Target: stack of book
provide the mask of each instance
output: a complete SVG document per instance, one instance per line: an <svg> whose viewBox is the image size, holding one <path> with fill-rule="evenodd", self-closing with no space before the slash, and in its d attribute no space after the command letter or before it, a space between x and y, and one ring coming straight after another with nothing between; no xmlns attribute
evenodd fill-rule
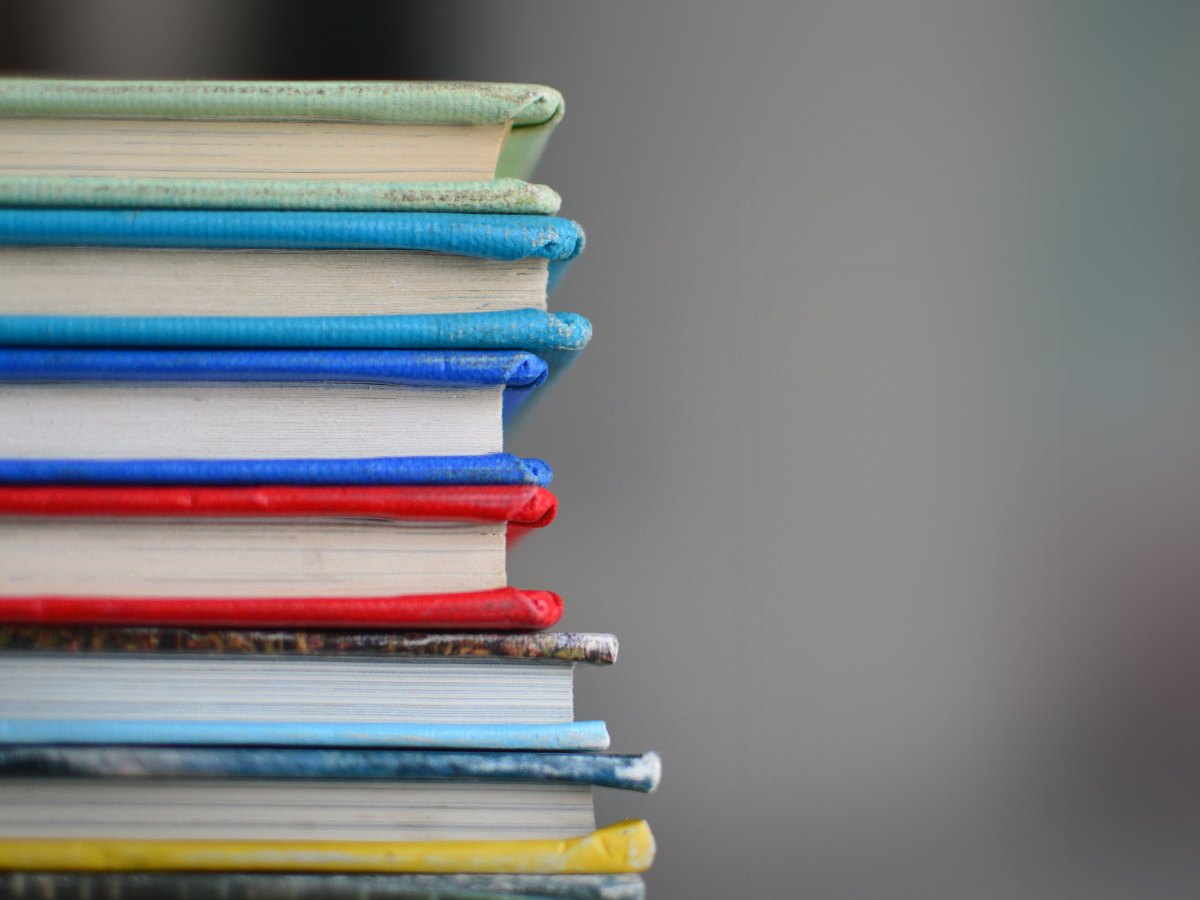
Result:
<svg viewBox="0 0 1200 900"><path fill-rule="evenodd" d="M507 547L556 515L547 464L504 454L503 429L587 344L591 326L578 314L547 312L546 296L584 244L578 225L557 217L558 195L526 180L563 109L560 95L544 87L502 84L141 82L0 79L0 895L23 897L337 898L640 897L655 847L645 821L595 828L593 786L652 791L661 771L657 755L610 755L604 723L573 720L574 665L615 662L612 635L546 632L563 614L559 595L507 585Z"/></svg>

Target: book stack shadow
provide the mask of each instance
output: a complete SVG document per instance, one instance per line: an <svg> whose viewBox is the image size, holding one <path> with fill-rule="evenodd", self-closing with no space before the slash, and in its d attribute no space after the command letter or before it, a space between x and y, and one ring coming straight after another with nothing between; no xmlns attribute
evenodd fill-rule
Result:
<svg viewBox="0 0 1200 900"><path fill-rule="evenodd" d="M615 636L554 631L565 604L555 592L507 584L508 550L556 517L549 465L504 453L504 433L571 364L592 334L582 315L547 311L547 298L585 242L551 189L527 181L563 106L556 91L532 85L450 83L116 82L0 78L0 895L27 898L302 900L309 898L641 898L655 844L645 821L595 822L593 789L654 790L661 770L656 754L612 754L605 723L574 719L574 669L615 663Z"/></svg>

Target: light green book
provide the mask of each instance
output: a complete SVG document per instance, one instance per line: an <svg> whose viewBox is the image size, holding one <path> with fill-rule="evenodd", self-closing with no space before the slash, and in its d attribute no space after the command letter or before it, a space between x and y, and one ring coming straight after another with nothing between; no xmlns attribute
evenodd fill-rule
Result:
<svg viewBox="0 0 1200 900"><path fill-rule="evenodd" d="M562 118L563 102L557 91L536 85L459 82L313 82L113 81L0 78L0 204L28 206L117 206L257 209L475 211L549 214L558 211L559 197L545 186L526 184L554 126Z"/></svg>

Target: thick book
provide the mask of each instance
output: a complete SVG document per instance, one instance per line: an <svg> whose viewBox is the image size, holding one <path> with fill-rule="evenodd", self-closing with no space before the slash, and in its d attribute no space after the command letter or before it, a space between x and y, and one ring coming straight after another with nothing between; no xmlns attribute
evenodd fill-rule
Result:
<svg viewBox="0 0 1200 900"><path fill-rule="evenodd" d="M558 505L552 492L537 486L303 486L269 485L249 487L0 485L0 596L47 599L47 604L63 604L63 598L94 597L129 603L131 598L239 601L259 597L260 612L268 613L273 599L351 598L356 602L407 595L491 591L506 587L506 545L529 530L551 523Z"/></svg>
<svg viewBox="0 0 1200 900"><path fill-rule="evenodd" d="M17 900L181 900L365 900L513 900L645 900L645 882L636 874L599 875L395 874L197 873L130 872L24 872L0 873L0 895Z"/></svg>
<svg viewBox="0 0 1200 900"><path fill-rule="evenodd" d="M643 872L652 864L656 847L647 822L629 819L582 836L560 839L436 841L322 841L118 839L0 839L0 869L15 870L120 871L125 870L188 871L353 872L595 874Z"/></svg>
<svg viewBox="0 0 1200 900"><path fill-rule="evenodd" d="M576 313L546 311L546 295L584 246L583 233L575 223L562 219L520 216L150 210L0 209L0 345L229 347L524 350L538 354L558 370L571 361L590 339L591 324Z"/></svg>
<svg viewBox="0 0 1200 900"><path fill-rule="evenodd" d="M546 363L529 353L504 351L332 350L169 350L0 347L0 420L21 424L0 431L0 459L78 460L83 434L88 459L291 459L479 455L503 451L503 422L547 377Z"/></svg>
<svg viewBox="0 0 1200 900"><path fill-rule="evenodd" d="M105 839L371 841L523 840L568 839L596 829L593 795L596 786L649 792L657 786L661 765L657 755L622 756L606 754L352 750L299 748L23 747L0 747L0 838L101 840Z"/></svg>
<svg viewBox="0 0 1200 900"><path fill-rule="evenodd" d="M413 632L274 631L86 626L68 627L0 625L0 680L8 689L0 697L0 744L131 744L498 749L503 750L604 750L609 742L603 722L574 722L573 677L576 663L613 664L618 647L612 635L563 633L425 634Z"/></svg>
<svg viewBox="0 0 1200 900"><path fill-rule="evenodd" d="M312 82L118 81L0 78L0 203L48 205L378 209L441 208L456 202L492 212L557 207L557 198L547 189L527 188L516 179L528 179L563 108L561 94L539 85L456 82Z"/></svg>

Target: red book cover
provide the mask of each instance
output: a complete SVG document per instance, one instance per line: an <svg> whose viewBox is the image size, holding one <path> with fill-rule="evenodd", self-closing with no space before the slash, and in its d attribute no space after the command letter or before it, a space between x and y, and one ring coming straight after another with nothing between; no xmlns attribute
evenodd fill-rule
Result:
<svg viewBox="0 0 1200 900"><path fill-rule="evenodd" d="M325 629L340 628L440 631L483 631L538 630L553 626L562 616L563 604L559 595L546 591L527 591L506 587L488 591L387 597L323 598L176 598L56 596L0 596L0 622L19 624L165 626Z"/></svg>
<svg viewBox="0 0 1200 900"><path fill-rule="evenodd" d="M544 487L525 485L417 486L277 486L223 487L34 485L30 486L0 486L0 516L160 517L165 518L210 517L224 518L331 517L377 518L419 521L508 522L510 540L527 529L544 527L555 517L557 498Z"/></svg>

